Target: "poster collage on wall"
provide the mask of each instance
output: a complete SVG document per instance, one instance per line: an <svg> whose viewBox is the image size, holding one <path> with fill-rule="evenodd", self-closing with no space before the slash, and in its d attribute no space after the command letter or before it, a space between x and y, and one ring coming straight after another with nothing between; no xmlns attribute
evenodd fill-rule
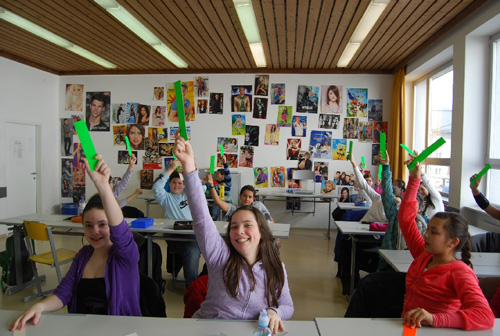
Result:
<svg viewBox="0 0 500 336"><path fill-rule="evenodd" d="M368 90L361 88L344 88L340 85L324 85L320 86L298 85L296 105L286 100L286 90L290 88L284 83L272 83L268 75L256 75L253 84L244 83L230 86L231 124L231 138L221 137L217 139L217 153L222 145L230 168L253 168L255 187L290 188L297 187L298 183L290 178L295 168L278 166L274 167L253 167L255 146L279 146L282 141L286 159L297 162L303 160L306 151L310 152L316 174L316 182L321 183L324 190L332 189L329 184L337 182L328 179L329 160L346 160L349 140L355 139L362 143L372 144L372 165L378 164L376 158L380 145L380 132L387 132L388 123L382 120L384 102L380 99L368 99ZM79 142L73 143L75 133L74 122L84 119L90 132L108 132L112 134L112 145L117 147L117 164L128 165L130 156L125 148L125 136L128 136L133 155L142 155L141 188L150 189L153 183L154 170L163 169L172 160L173 140L178 128L167 123L178 123L177 106L173 84L168 82L163 86L152 86L150 101L114 102L110 91L86 91L83 84L66 84L65 112L69 112L68 117L61 119L61 149L62 163L61 196L72 198L76 203L85 193L85 172L81 158L83 154ZM182 82L183 102L186 122L196 122L196 114L223 114L224 93L210 91L209 76L195 76L193 80ZM270 120L262 130L264 134L263 143L259 143L261 126L251 125L253 119ZM280 139L280 127L291 127L291 138ZM318 126L308 124L308 114L318 114ZM342 130L342 139L333 139L332 130ZM270 113L269 106L277 106L277 113ZM222 168L222 160L218 154L217 166ZM341 184L346 183L344 179L336 181ZM192 129L187 126L188 137ZM308 127L310 138L306 139Z"/></svg>

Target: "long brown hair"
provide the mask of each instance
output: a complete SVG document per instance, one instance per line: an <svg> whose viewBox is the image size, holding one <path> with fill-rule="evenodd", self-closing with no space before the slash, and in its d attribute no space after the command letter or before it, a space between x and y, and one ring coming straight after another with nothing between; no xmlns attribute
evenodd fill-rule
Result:
<svg viewBox="0 0 500 336"><path fill-rule="evenodd" d="M471 246L470 235L468 229L468 223L460 214L448 212L438 212L432 218L438 218L446 221L444 227L446 231L449 238L458 238L460 243L455 247L454 252L461 251L461 260L473 269L473 266L470 260L471 256Z"/></svg>
<svg viewBox="0 0 500 336"><path fill-rule="evenodd" d="M238 294L238 288L241 275L242 264L247 262L233 246L230 239L231 222L233 215L240 211L248 211L252 212L256 219L261 236L258 257L262 262L265 270L267 281L266 288L267 286L267 300L268 306L279 307L278 300L281 295L285 280L285 276L283 267L280 257L273 244L273 238L272 233L262 212L252 206L240 206L232 215L230 219L226 234L225 239L230 251L229 257L223 269L224 281L227 289L232 297L236 298ZM251 279L253 283L251 291L255 290L256 281L250 265L248 265Z"/></svg>

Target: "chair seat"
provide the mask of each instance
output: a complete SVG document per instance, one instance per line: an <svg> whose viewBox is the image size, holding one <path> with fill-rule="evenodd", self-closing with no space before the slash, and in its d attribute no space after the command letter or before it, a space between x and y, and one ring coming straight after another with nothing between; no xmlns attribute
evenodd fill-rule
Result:
<svg viewBox="0 0 500 336"><path fill-rule="evenodd" d="M54 259L51 251L46 253L34 255L29 257L32 261L40 263L49 265L53 265L54 263ZM62 263L66 261L74 258L76 254L76 252L72 250L61 248L56 250L57 258L58 256L59 263Z"/></svg>

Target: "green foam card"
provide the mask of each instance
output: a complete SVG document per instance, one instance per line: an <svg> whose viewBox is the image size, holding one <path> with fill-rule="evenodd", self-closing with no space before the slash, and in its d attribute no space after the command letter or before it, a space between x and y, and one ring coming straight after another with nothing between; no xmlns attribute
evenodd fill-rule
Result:
<svg viewBox="0 0 500 336"><path fill-rule="evenodd" d="M361 166L364 170L365 166L365 157L363 156L361 156Z"/></svg>
<svg viewBox="0 0 500 336"><path fill-rule="evenodd" d="M131 155L132 157L132 153L129 140L128 137L129 136L125 136L126 143L126 147L128 151L130 157Z"/></svg>
<svg viewBox="0 0 500 336"><path fill-rule="evenodd" d="M419 163L423 161L446 142L442 137L437 140L431 145L419 154L408 166L408 170L412 170L416 167L416 162L420 162Z"/></svg>
<svg viewBox="0 0 500 336"><path fill-rule="evenodd" d="M380 135L380 150L382 159L386 160L386 134L385 132L381 132Z"/></svg>
<svg viewBox="0 0 500 336"><path fill-rule="evenodd" d="M91 171L94 171L96 165L99 160L94 158L97 154L89 132L86 124L84 120L81 120L74 123L74 126L81 143L85 156L87 159Z"/></svg>
<svg viewBox="0 0 500 336"><path fill-rule="evenodd" d="M414 153L410 150L412 149L410 149L405 145L404 144L400 144L401 147L406 150L409 154L413 155Z"/></svg>
<svg viewBox="0 0 500 336"><path fill-rule="evenodd" d="M471 187L475 182L476 184L477 180L481 178L491 167L491 165L490 164L486 164L484 168L478 173L474 179L472 179L471 183Z"/></svg>
<svg viewBox="0 0 500 336"><path fill-rule="evenodd" d="M353 143L354 142L350 141L349 146L348 160L351 160L351 155Z"/></svg>
<svg viewBox="0 0 500 336"><path fill-rule="evenodd" d="M212 155L211 158L210 169L210 173L213 174L214 174L215 170L215 157L216 159L215 155Z"/></svg>
<svg viewBox="0 0 500 336"><path fill-rule="evenodd" d="M220 145L220 156L223 157L224 153L223 145L221 143Z"/></svg>
<svg viewBox="0 0 500 336"><path fill-rule="evenodd" d="M176 98L177 112L179 126L180 134L186 141L188 140L188 136L187 134L185 117L184 106L184 98L182 94L182 84L180 80L175 82L174 83L175 94Z"/></svg>
<svg viewBox="0 0 500 336"><path fill-rule="evenodd" d="M378 178L381 179L382 179L382 166L383 165L379 164L378 173Z"/></svg>

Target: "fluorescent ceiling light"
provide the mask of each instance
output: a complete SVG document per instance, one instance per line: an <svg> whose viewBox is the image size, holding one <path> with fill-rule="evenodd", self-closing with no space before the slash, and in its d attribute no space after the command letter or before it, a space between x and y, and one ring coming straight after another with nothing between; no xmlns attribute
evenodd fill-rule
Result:
<svg viewBox="0 0 500 336"><path fill-rule="evenodd" d="M106 10L126 27L160 53L164 57L179 68L187 68L188 64L176 54L157 37L153 33L131 14L114 0L93 0Z"/></svg>
<svg viewBox="0 0 500 336"><path fill-rule="evenodd" d="M0 18L14 25L61 47L73 52L89 60L106 68L112 69L117 67L113 63L109 62L89 51L82 48L59 36L51 32L46 29L31 22L5 9L0 7Z"/></svg>
<svg viewBox="0 0 500 336"><path fill-rule="evenodd" d="M359 48L360 47L360 43L348 43L345 48L337 64L337 67L347 67L352 58Z"/></svg>
<svg viewBox="0 0 500 336"><path fill-rule="evenodd" d="M265 55L261 41L260 35L256 19L251 0L233 0L237 14L244 32L246 38L250 46L251 51L255 62L258 67L266 67L267 65Z"/></svg>
<svg viewBox="0 0 500 336"><path fill-rule="evenodd" d="M251 43L250 46L251 51L257 67L266 67L266 65L267 65L264 51L262 43Z"/></svg>
<svg viewBox="0 0 500 336"><path fill-rule="evenodd" d="M354 56L359 47L371 30L385 9L389 0L372 0L369 4L353 33L337 64L337 67L346 67L350 62Z"/></svg>

